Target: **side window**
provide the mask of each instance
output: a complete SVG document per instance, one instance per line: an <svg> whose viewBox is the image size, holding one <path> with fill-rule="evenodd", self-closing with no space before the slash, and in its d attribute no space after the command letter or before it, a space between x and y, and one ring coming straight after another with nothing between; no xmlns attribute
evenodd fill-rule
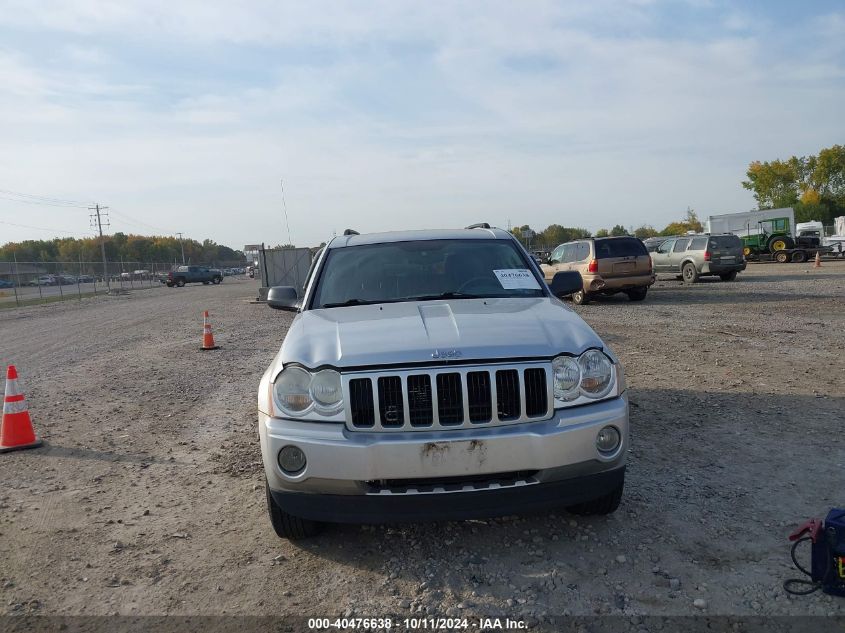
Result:
<svg viewBox="0 0 845 633"><path fill-rule="evenodd" d="M564 249L564 254L563 263L571 263L576 261L577 244L567 244Z"/></svg>
<svg viewBox="0 0 845 633"><path fill-rule="evenodd" d="M657 249L657 253L669 253L672 249L673 245L675 244L675 240L667 240L659 245Z"/></svg>
<svg viewBox="0 0 845 633"><path fill-rule="evenodd" d="M675 243L673 250L676 253L686 251L686 247L690 240L686 239L678 239Z"/></svg>
<svg viewBox="0 0 845 633"><path fill-rule="evenodd" d="M553 252L550 258L550 263L553 264L561 263L561 259L563 251L563 246L558 246Z"/></svg>
<svg viewBox="0 0 845 633"><path fill-rule="evenodd" d="M588 242L581 242L577 244L576 257L576 261L584 261L589 257L590 253L590 247Z"/></svg>
<svg viewBox="0 0 845 633"><path fill-rule="evenodd" d="M708 242L708 238L704 237L700 238L695 238L692 240L688 250L695 251L706 250Z"/></svg>

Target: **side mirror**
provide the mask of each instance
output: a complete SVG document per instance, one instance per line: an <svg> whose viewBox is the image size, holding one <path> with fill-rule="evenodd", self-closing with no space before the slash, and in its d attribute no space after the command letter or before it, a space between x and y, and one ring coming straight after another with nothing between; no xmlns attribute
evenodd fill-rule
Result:
<svg viewBox="0 0 845 633"><path fill-rule="evenodd" d="M580 273L576 271L562 271L556 273L549 284L552 294L558 297L569 295L583 288L583 282Z"/></svg>
<svg viewBox="0 0 845 633"><path fill-rule="evenodd" d="M267 305L274 309L290 311L297 311L299 308L299 303L297 291L294 287L277 286L269 288L267 299Z"/></svg>

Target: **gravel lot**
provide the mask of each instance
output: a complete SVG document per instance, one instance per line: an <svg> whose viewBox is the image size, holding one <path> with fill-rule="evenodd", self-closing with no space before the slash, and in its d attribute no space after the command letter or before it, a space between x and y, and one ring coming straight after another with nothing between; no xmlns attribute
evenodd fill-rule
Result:
<svg viewBox="0 0 845 633"><path fill-rule="evenodd" d="M788 599L780 583L793 575L786 536L797 523L845 503L845 450L841 441L845 393L845 262L827 262L817 271L806 265L753 265L734 283L706 281L687 288L673 278L659 281L643 304L611 297L576 309L621 356L629 381L634 439L623 506L611 517L586 519L561 513L481 521L399 526L335 526L314 540L293 545L274 536L267 517L256 427L255 390L292 317L246 301L256 294L255 282L230 280L218 287L199 286L0 311L0 362L17 364L37 431L48 443L41 449L0 456L0 614L299 614L341 616L500 614L541 621L548 615L798 614L845 615L845 600L821 595ZM219 352L200 352L202 309L210 309Z"/></svg>

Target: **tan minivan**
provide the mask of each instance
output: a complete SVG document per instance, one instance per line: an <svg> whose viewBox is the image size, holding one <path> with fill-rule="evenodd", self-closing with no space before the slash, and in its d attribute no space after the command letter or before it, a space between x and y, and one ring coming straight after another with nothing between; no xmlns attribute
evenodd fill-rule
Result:
<svg viewBox="0 0 845 633"><path fill-rule="evenodd" d="M582 275L584 289L571 295L575 304L587 304L593 296L600 294L608 295L625 292L631 301L640 301L645 298L649 287L655 280L651 258L644 244L638 238L627 236L620 237L592 238L565 243L559 246L552 252L548 262L541 266L547 282L551 280L557 271L577 271Z"/></svg>

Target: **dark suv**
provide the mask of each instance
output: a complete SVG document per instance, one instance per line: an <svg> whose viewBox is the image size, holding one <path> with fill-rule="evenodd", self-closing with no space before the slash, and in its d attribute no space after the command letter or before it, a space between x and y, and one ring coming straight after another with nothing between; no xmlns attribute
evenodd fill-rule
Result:
<svg viewBox="0 0 845 633"><path fill-rule="evenodd" d="M165 281L166 285L170 287L176 286L181 287L188 283L219 284L223 279L223 275L221 270L198 266L179 266L169 272Z"/></svg>

